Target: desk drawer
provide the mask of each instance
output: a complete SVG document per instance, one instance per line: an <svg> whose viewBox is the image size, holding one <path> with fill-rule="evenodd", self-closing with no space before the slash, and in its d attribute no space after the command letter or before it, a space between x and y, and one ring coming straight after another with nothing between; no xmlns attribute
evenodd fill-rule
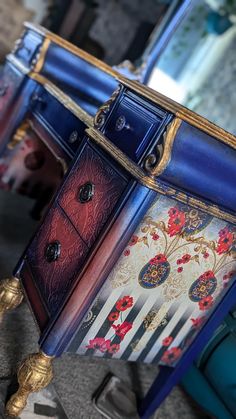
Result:
<svg viewBox="0 0 236 419"><path fill-rule="evenodd" d="M50 132L55 139L55 141L68 151L71 156L73 156L77 150L80 143L83 137L85 128L86 128L85 124L81 121L62 105L60 102L44 89L40 88L34 94L32 98L32 112L43 124Z"/></svg>
<svg viewBox="0 0 236 419"><path fill-rule="evenodd" d="M59 199L59 203L85 242L89 247L93 244L96 238L108 219L116 205L118 200L126 188L127 181L112 165L103 155L97 153L90 145L86 144L83 149L69 176L62 189Z"/></svg>
<svg viewBox="0 0 236 419"><path fill-rule="evenodd" d="M107 138L111 141L136 162L138 162L152 139L157 136L158 132L162 125L167 115L165 111L157 109L146 103L144 105L138 102L134 96L128 96L124 95L119 103L114 108L104 127L103 131Z"/></svg>
<svg viewBox="0 0 236 419"><path fill-rule="evenodd" d="M27 256L35 281L43 300L51 314L55 313L59 308L70 289L76 276L81 268L88 252L88 248L80 237L71 223L57 206L53 206L27 251Z"/></svg>

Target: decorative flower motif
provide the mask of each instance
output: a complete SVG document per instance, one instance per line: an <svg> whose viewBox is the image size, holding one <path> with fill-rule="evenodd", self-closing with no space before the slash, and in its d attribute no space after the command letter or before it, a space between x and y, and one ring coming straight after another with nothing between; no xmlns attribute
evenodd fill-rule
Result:
<svg viewBox="0 0 236 419"><path fill-rule="evenodd" d="M180 233L181 233L182 230L185 224L185 213L181 211L178 208L174 207L176 208L171 208L168 212L168 213L170 217L168 221L168 227L167 232L170 236L171 237Z"/></svg>
<svg viewBox="0 0 236 419"><path fill-rule="evenodd" d="M108 353L113 354L117 353L118 352L120 348L120 344L112 344L110 345L109 345L107 349Z"/></svg>
<svg viewBox="0 0 236 419"><path fill-rule="evenodd" d="M195 319L192 318L191 321L192 321L192 325L196 328L197 328L201 327L205 320L205 317L203 316L201 317L199 317Z"/></svg>
<svg viewBox="0 0 236 419"><path fill-rule="evenodd" d="M113 322L117 320L118 320L119 316L119 312L118 311L116 312L109 313L111 314L108 316L108 320L111 322Z"/></svg>
<svg viewBox="0 0 236 419"><path fill-rule="evenodd" d="M183 271L183 267L179 267L177 270L178 273L181 273Z"/></svg>
<svg viewBox="0 0 236 419"><path fill-rule="evenodd" d="M171 336L167 336L169 337L164 338L162 342L162 345L167 347L172 343L173 339L173 337Z"/></svg>
<svg viewBox="0 0 236 419"><path fill-rule="evenodd" d="M186 254L182 256L182 261L184 264L189 262L191 258L191 255L190 254Z"/></svg>
<svg viewBox="0 0 236 419"><path fill-rule="evenodd" d="M210 270L205 272L199 277L200 282L201 281L209 280L215 277L214 272Z"/></svg>
<svg viewBox="0 0 236 419"><path fill-rule="evenodd" d="M107 351L107 350L110 345L110 340L105 340L105 338L101 337L102 338L98 337L89 341L89 345L86 346L87 349L89 349L99 350L103 353Z"/></svg>
<svg viewBox="0 0 236 419"><path fill-rule="evenodd" d="M153 233L152 235L152 239L155 241L157 241L159 239L159 235L157 233Z"/></svg>
<svg viewBox="0 0 236 419"><path fill-rule="evenodd" d="M183 264L182 259L178 259L177 262L178 265L182 264L182 262Z"/></svg>
<svg viewBox="0 0 236 419"><path fill-rule="evenodd" d="M203 311L207 310L212 307L214 301L212 296L208 296L199 301L199 309Z"/></svg>
<svg viewBox="0 0 236 419"><path fill-rule="evenodd" d="M128 249L126 249L123 254L125 255L123 256L129 256L130 254L130 250Z"/></svg>
<svg viewBox="0 0 236 419"><path fill-rule="evenodd" d="M203 254L203 258L207 259L209 257L209 253L208 252L204 252Z"/></svg>
<svg viewBox="0 0 236 419"><path fill-rule="evenodd" d="M138 241L139 239L137 235L133 235L129 243L129 246L131 246L135 245Z"/></svg>
<svg viewBox="0 0 236 419"><path fill-rule="evenodd" d="M168 365L172 365L175 361L179 359L182 353L182 352L181 348L175 347L174 347L170 349L165 351L161 359L162 362Z"/></svg>
<svg viewBox="0 0 236 419"><path fill-rule="evenodd" d="M128 332L131 328L132 330L133 323L131 323L126 321L121 324L117 325L112 325L112 327L115 331L115 334L120 337L121 340L123 340L125 336Z"/></svg>
<svg viewBox="0 0 236 419"><path fill-rule="evenodd" d="M128 296L124 296L123 298L117 301L116 305L116 309L119 311L124 311L133 306L133 297Z"/></svg>
<svg viewBox="0 0 236 419"><path fill-rule="evenodd" d="M166 256L163 254L159 254L154 257L155 258L150 259L149 263L152 265L155 265L161 263L165 263L167 260Z"/></svg>
<svg viewBox="0 0 236 419"><path fill-rule="evenodd" d="M217 244L217 248L216 250L218 254L222 254L228 252L230 249L232 245L234 240L234 236L233 232L230 231L228 227L223 228L225 229L220 230L219 234L219 238Z"/></svg>

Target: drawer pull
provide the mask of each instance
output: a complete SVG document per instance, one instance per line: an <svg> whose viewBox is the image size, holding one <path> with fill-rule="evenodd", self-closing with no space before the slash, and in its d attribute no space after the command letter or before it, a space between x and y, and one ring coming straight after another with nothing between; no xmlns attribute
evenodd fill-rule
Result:
<svg viewBox="0 0 236 419"><path fill-rule="evenodd" d="M69 139L69 143L71 144L75 143L78 139L79 136L77 131L75 130L70 134Z"/></svg>
<svg viewBox="0 0 236 419"><path fill-rule="evenodd" d="M125 116L121 115L121 117L120 115L116 121L115 128L116 131L122 131L124 128L128 130L132 128L130 126L127 122L126 124L126 120Z"/></svg>
<svg viewBox="0 0 236 419"><path fill-rule="evenodd" d="M49 243L46 248L45 251L45 255L47 262L51 263L52 262L56 261L59 257L60 256L61 246L59 241L54 241L50 243Z"/></svg>
<svg viewBox="0 0 236 419"><path fill-rule="evenodd" d="M92 200L94 194L94 190L95 188L93 183L89 182L86 183L80 187L78 195L79 202L83 204L84 203L86 203Z"/></svg>

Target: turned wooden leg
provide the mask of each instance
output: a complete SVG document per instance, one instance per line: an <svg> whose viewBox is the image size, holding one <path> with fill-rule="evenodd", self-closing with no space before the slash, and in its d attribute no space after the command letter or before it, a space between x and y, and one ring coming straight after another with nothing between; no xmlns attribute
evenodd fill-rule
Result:
<svg viewBox="0 0 236 419"><path fill-rule="evenodd" d="M16 308L22 301L23 299L23 294L21 288L20 281L16 278L14 277L9 279L5 279L0 282L0 323L4 313L8 310Z"/></svg>
<svg viewBox="0 0 236 419"><path fill-rule="evenodd" d="M39 391L44 388L49 384L53 377L53 372L52 363L53 357L48 356L41 352L32 354L27 357L22 363L18 371L17 375L19 384L19 388L17 392L11 397L6 406L6 414L10 416L15 417L19 416L22 411L27 403L27 399L30 393Z"/></svg>

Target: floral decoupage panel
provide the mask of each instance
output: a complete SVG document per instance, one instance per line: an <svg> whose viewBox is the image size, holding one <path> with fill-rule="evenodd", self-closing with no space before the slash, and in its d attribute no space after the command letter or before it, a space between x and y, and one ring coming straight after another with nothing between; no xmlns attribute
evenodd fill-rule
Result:
<svg viewBox="0 0 236 419"><path fill-rule="evenodd" d="M140 224L106 281L94 303L87 314L71 346L78 354L99 356L109 358L119 358L128 360L175 365L224 293L236 271L236 227L187 205L179 203L160 194Z"/></svg>

